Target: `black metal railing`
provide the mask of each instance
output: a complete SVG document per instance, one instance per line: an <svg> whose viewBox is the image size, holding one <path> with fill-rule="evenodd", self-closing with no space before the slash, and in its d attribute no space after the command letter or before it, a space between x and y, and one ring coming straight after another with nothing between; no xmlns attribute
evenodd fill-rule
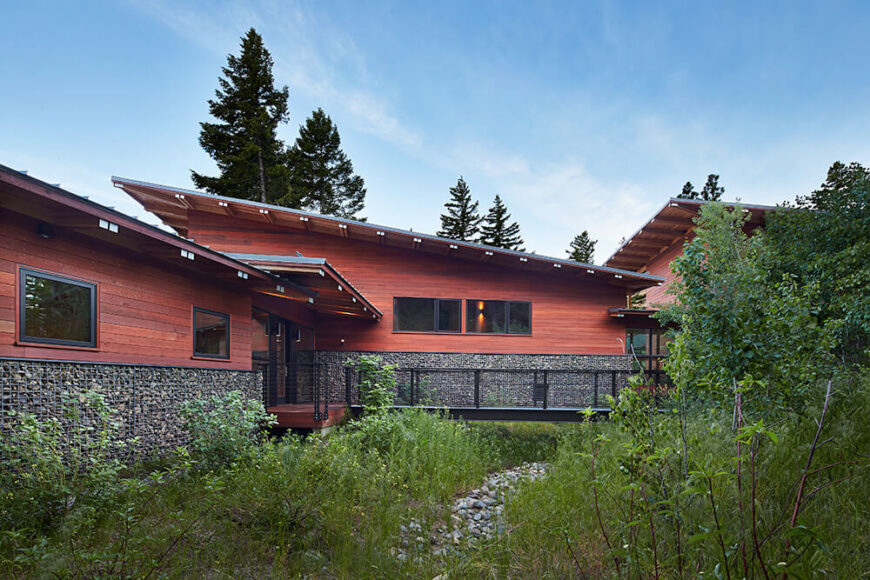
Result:
<svg viewBox="0 0 870 580"><path fill-rule="evenodd" d="M628 379L634 372L627 370L525 369L437 368L401 368L396 370L395 406L408 406L487 409L513 408L568 409L596 408L603 409L608 408L607 395L615 397L620 389L629 385ZM351 368L345 368L345 401L352 406L360 404L357 371ZM646 386L664 387L669 385L669 380L663 371L648 371L646 375Z"/></svg>

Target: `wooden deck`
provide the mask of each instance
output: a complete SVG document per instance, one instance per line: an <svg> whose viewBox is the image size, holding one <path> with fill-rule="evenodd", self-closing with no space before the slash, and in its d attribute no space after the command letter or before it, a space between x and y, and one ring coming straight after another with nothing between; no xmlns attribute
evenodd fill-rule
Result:
<svg viewBox="0 0 870 580"><path fill-rule="evenodd" d="M332 426L341 421L345 413L345 403L341 402L329 403L328 419L315 421L314 416L315 407L313 403L291 404L280 404L266 408L268 412L276 416L279 427L307 429L320 429Z"/></svg>

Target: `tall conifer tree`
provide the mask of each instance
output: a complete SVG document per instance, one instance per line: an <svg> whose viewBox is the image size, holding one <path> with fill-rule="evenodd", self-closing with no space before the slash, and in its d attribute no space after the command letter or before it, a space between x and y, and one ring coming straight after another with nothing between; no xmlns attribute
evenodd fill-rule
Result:
<svg viewBox="0 0 870 580"><path fill-rule="evenodd" d="M221 176L211 177L192 171L192 179L195 185L211 193L263 202L273 202L286 197L289 184L289 171L286 165L286 152L284 143L276 137L277 126L289 119L287 86L275 89L272 71L273 61L259 34L252 27L242 39L240 56L229 55L213 99L208 101L210 114L220 122L201 122L200 145L216 161Z"/></svg>
<svg viewBox="0 0 870 580"><path fill-rule="evenodd" d="M576 235L570 245L569 249L565 252L569 254L569 259L579 262L589 264L593 263L594 250L597 240L591 240L588 231L584 230L581 235Z"/></svg>
<svg viewBox="0 0 870 580"><path fill-rule="evenodd" d="M480 224L483 218L478 214L478 202L472 202L470 189L461 175L455 186L449 189L450 199L445 205L447 213L440 216L441 222L441 228L437 235L448 238L464 241L472 241L478 236Z"/></svg>
<svg viewBox="0 0 870 580"><path fill-rule="evenodd" d="M510 216L499 195L496 195L492 206L483 220L479 242L488 245L512 250L525 251L517 222L508 223Z"/></svg>
<svg viewBox="0 0 870 580"><path fill-rule="evenodd" d="M696 191L691 182L686 182L677 198L710 201L719 201L724 193L726 188L718 185L719 175L715 174L709 174L706 182L700 193Z"/></svg>
<svg viewBox="0 0 870 580"><path fill-rule="evenodd" d="M292 169L290 203L298 203L300 207L324 214L353 219L360 219L357 215L364 207L366 190L363 178L354 173L352 163L340 147L341 141L337 128L323 110L318 107L300 128L300 134L289 153L290 165Z"/></svg>

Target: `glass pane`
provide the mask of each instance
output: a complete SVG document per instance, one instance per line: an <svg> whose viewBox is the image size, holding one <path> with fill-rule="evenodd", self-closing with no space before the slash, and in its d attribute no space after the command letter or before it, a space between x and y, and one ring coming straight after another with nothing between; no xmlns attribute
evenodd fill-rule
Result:
<svg viewBox="0 0 870 580"><path fill-rule="evenodd" d="M256 309L252 311L252 334L251 338L252 358L253 360L269 362L269 335L268 331L269 317L268 313Z"/></svg>
<svg viewBox="0 0 870 580"><path fill-rule="evenodd" d="M505 324L506 318L506 303L503 301L494 301L468 300L466 304L467 314L467 332L496 333L506 333L506 328Z"/></svg>
<svg viewBox="0 0 870 580"><path fill-rule="evenodd" d="M445 332L460 332L460 311L461 309L459 300L438 300L438 331Z"/></svg>
<svg viewBox="0 0 870 580"><path fill-rule="evenodd" d="M213 356L228 357L228 327L229 319L228 315L199 311L195 311L194 315L195 337L194 349L196 354Z"/></svg>
<svg viewBox="0 0 870 580"><path fill-rule="evenodd" d="M395 330L400 331L435 331L435 300L431 298L397 298L395 301Z"/></svg>
<svg viewBox="0 0 870 580"><path fill-rule="evenodd" d="M26 337L44 339L82 342L88 344L92 344L92 294L94 287L68 283L31 274L25 274L25 323L24 333Z"/></svg>
<svg viewBox="0 0 870 580"><path fill-rule="evenodd" d="M508 333L530 334L531 330L530 309L530 303L524 302L509 302L509 320Z"/></svg>
<svg viewBox="0 0 870 580"><path fill-rule="evenodd" d="M633 346L633 351L636 356L646 356L648 354L648 346L649 329L627 329L627 343L628 353L631 354Z"/></svg>

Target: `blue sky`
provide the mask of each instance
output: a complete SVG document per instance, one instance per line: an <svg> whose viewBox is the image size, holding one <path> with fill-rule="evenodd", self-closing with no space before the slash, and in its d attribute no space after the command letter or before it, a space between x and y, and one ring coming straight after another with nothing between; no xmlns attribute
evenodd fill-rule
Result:
<svg viewBox="0 0 870 580"><path fill-rule="evenodd" d="M435 233L449 188L463 174L484 211L499 193L520 225L527 249L562 257L572 237L586 228L597 241L596 262L601 262L689 179L700 188L708 172L719 173L728 199L773 204L813 190L834 160L870 162L870 3L864 2L410 2L302 2L268 1L198 2L139 0L124 2L30 2L6 3L0 23L0 162L144 218L144 210L110 185L111 174L190 188L190 169L214 173L214 164L198 145L199 122L208 119L207 106L228 53L238 53L239 38L251 25L261 33L274 58L276 80L290 87L291 121L279 133L290 144L310 111L321 106L339 127L344 149L369 188L364 214L374 223Z"/></svg>

